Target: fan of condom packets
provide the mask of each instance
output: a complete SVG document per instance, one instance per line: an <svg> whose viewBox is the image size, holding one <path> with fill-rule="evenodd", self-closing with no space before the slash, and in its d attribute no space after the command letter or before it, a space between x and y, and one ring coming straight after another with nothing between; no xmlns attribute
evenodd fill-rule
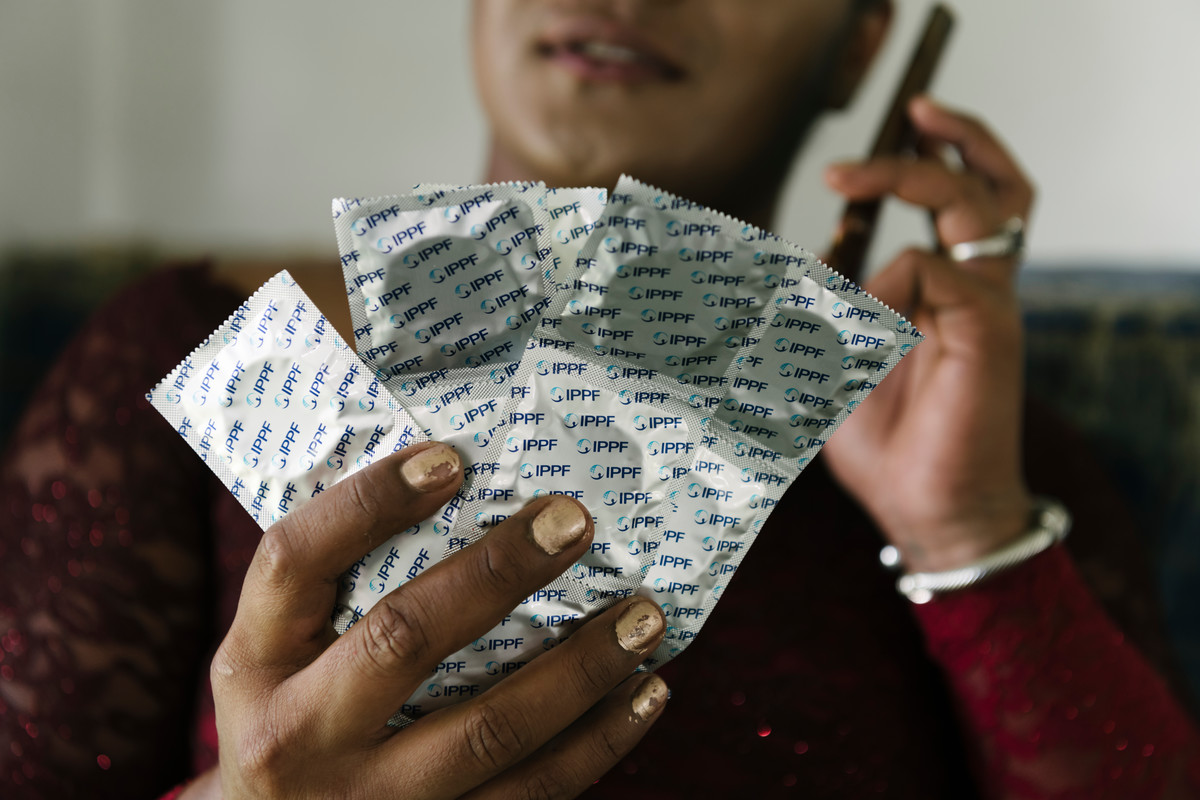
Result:
<svg viewBox="0 0 1200 800"><path fill-rule="evenodd" d="M523 602L493 630L442 663L392 721L397 725L478 693L566 638L582 619L636 592L659 601L669 621L665 640L643 666L649 670L682 652L699 631L774 505L835 429L921 337L904 319L800 248L754 227L623 176L612 195L595 188L548 189L539 184L418 185L410 195L333 201L333 213L359 357L353 354L285 271L270 280L148 396L264 528L309 498L386 454L431 436L454 445L466 463L464 487L444 509L364 556L344 576L333 624L342 633L389 592L473 541L535 497L569 493L593 511L596 531L591 551L561 577Z"/></svg>

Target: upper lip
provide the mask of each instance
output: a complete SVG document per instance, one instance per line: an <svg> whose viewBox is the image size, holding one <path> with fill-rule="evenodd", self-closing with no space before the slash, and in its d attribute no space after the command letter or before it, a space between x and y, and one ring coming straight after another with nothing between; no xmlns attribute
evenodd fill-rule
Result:
<svg viewBox="0 0 1200 800"><path fill-rule="evenodd" d="M607 44L634 51L641 59L659 69L665 77L674 79L682 77L685 72L680 59L662 43L653 39L634 27L613 19L601 17L567 17L551 23L537 40L537 50L544 54L560 49L577 48L589 43Z"/></svg>

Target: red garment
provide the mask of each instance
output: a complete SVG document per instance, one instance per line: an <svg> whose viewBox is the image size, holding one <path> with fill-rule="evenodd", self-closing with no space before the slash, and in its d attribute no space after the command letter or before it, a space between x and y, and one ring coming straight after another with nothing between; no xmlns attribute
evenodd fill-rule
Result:
<svg viewBox="0 0 1200 800"><path fill-rule="evenodd" d="M641 747L593 788L589 797L680 797L1161 797L1200 794L1200 737L1159 676L1113 626L1061 547L975 588L915 609L901 599L874 559L881 543L869 521L831 481L818 462L802 475L761 534L695 645L661 672L672 688L672 701ZM261 531L142 395L226 317L241 299L214 285L205 270L160 272L107 305L75 339L39 389L2 465L3 534L0 538L0 797L153 797L215 761L215 723L205 675L212 651L232 621L240 586ZM1130 579L1138 545L1116 500L1078 444L1038 417L1030 420L1028 475L1034 490L1061 498L1077 517L1072 546L1083 573L1155 657L1151 607Z"/></svg>

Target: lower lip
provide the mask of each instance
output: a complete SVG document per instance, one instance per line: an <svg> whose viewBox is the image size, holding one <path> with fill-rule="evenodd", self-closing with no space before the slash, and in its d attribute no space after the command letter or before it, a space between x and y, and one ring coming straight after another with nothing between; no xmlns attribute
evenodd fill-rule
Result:
<svg viewBox="0 0 1200 800"><path fill-rule="evenodd" d="M577 77L586 81L633 84L653 82L665 82L667 77L662 70L651 64L639 61L629 63L592 59L582 54L562 49L544 57L551 62Z"/></svg>

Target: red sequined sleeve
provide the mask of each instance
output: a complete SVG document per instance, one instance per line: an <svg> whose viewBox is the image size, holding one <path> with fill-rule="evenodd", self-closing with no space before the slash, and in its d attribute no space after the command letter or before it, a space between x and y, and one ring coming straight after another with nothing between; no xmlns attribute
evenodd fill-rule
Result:
<svg viewBox="0 0 1200 800"><path fill-rule="evenodd" d="M927 638L929 650L945 671L956 697L965 730L969 732L983 796L1001 798L1148 798L1200 796L1200 737L1159 676L1110 621L1085 586L1064 548L1056 547L1025 564L969 590L951 593L914 609Z"/></svg>
<svg viewBox="0 0 1200 800"><path fill-rule="evenodd" d="M185 270L159 273L109 302L77 335L34 395L0 466L0 637L0 797L152 797L188 775L189 731L197 678L211 635L210 539L208 510L213 483L200 459L171 440L175 435L142 396L233 308L228 299L190 293L198 272Z"/></svg>

